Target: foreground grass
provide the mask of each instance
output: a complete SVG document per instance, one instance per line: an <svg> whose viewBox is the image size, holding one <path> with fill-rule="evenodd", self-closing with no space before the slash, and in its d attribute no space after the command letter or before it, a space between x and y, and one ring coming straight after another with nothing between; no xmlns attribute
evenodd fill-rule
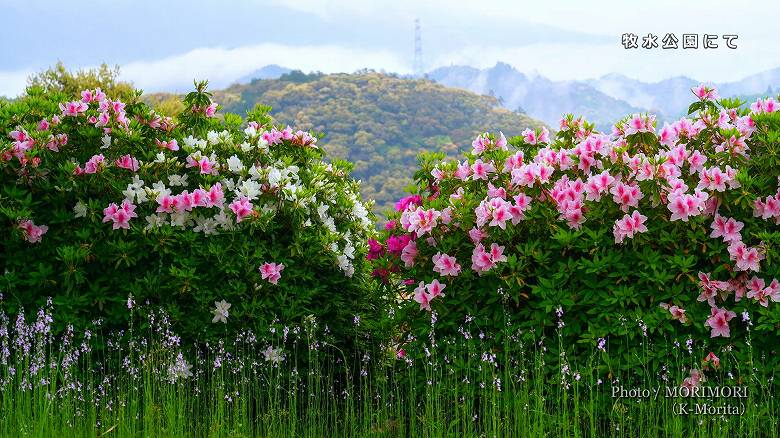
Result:
<svg viewBox="0 0 780 438"><path fill-rule="evenodd" d="M252 334L245 333L232 340L207 345L187 356L164 323L139 333L130 332L102 339L107 348L94 351L89 344L103 335L90 333L78 340L73 333L55 341L44 324L18 327L16 336L0 331L0 379L0 437L255 437L473 436L496 437L539 437L778 436L778 409L773 378L749 370L760 370L760 363L750 363L747 375L727 366L708 372L707 387L747 386L745 397L701 398L666 397L667 388L679 388L683 375L698 353L682 348L667 373L654 374L641 370L626 371L604 370L606 351L595 351L583 358L551 355L542 342L523 343L508 336L504 350L482 351L482 341L467 336L462 341L427 345L425 355L414 360L381 350L360 352L351 358L301 327L285 330L283 341L272 345L257 341ZM650 394L613 395L621 385L624 389L647 390ZM697 412L696 405L722 411ZM687 405L688 413L679 413L681 402ZM738 413L725 413L727 406Z"/></svg>

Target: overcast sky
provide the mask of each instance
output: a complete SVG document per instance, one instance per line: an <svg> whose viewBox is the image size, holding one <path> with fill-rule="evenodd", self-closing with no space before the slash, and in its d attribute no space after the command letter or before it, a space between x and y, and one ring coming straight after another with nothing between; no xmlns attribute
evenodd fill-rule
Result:
<svg viewBox="0 0 780 438"><path fill-rule="evenodd" d="M415 17L421 20L424 63L426 70L455 63L487 68L502 60L527 73L537 73L556 80L595 78L607 73L619 73L650 82L682 74L704 82L730 81L780 66L777 23L780 19L780 0L754 0L748 8L735 1L709 0L630 0L490 0L468 1L446 0L211 0L70 0L66 1L0 0L0 95L15 96L23 90L27 76L61 60L70 68L89 67L103 63L120 64L123 78L148 91L189 89L193 79L209 79L215 88L224 86L270 63L306 71L345 72L366 68L402 73L412 72ZM629 32L641 36L654 32L661 39L665 33L737 34L737 50L726 49L723 39L718 39L719 49L703 50L623 49L621 35Z"/></svg>

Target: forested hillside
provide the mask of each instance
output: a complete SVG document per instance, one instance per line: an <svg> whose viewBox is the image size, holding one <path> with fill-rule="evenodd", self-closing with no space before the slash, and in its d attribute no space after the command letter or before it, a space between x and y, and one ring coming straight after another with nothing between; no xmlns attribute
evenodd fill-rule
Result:
<svg viewBox="0 0 780 438"><path fill-rule="evenodd" d="M503 109L495 98L477 95L467 91L448 88L427 80L410 80L372 72L327 75L293 72L277 79L257 80L245 85L235 85L225 90L215 92L214 97L224 107L224 111L242 114L258 103L274 107L271 113L277 122L328 134L318 144L325 149L330 157L347 159L355 163L354 176L362 180L364 196L376 200L378 213L390 207L411 181L417 155L423 151L441 151L452 157L469 148L474 137L481 132L503 130L507 136L520 134L525 128L542 126L539 122L525 115Z"/></svg>

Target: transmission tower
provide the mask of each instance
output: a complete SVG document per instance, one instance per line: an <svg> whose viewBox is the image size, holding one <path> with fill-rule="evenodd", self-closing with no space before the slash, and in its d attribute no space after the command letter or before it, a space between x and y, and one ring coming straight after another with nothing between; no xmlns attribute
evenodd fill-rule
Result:
<svg viewBox="0 0 780 438"><path fill-rule="evenodd" d="M416 77L422 77L424 73L423 61L422 54L421 31L420 20L415 18L415 30L414 51L413 72Z"/></svg>

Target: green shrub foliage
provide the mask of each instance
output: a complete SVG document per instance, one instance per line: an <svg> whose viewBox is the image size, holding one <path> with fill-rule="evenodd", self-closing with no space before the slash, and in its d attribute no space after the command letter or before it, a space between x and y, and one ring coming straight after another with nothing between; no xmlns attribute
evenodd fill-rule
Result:
<svg viewBox="0 0 780 438"><path fill-rule="evenodd" d="M637 367L649 359L648 370L660 370L673 348L686 348L686 342L709 346L715 354L741 355L752 347L776 368L776 337L780 331L780 292L778 258L780 211L780 115L775 99L760 100L747 107L741 102L717 98L715 90L703 86L693 90L699 100L690 106L689 117L657 128L654 115L637 114L617 122L612 134L601 134L583 119L565 115L555 136L544 130L527 130L522 136L506 139L503 134L480 134L464 161L448 161L435 154L422 156L415 194L400 200L381 241L371 241L369 255L388 292L397 295L398 340L408 354L425 354L433 330L440 336L462 337L464 323L478 327L499 349L517 344L501 338L505 333L533 335L537 339L561 337L561 347L598 353L609 351L609 356L626 367ZM549 346L556 364L559 345Z"/></svg>
<svg viewBox="0 0 780 438"><path fill-rule="evenodd" d="M107 96L99 89L85 90L79 100L68 101L68 96L31 87L25 97L0 106L0 126L5 132L0 144L0 225L4 231L0 246L0 286L7 302L20 306L39 307L51 296L59 313L57 321L78 325L101 317L114 327L126 322L133 303L159 304L170 314L174 331L190 339L225 333L226 329L250 328L265 331L272 325L319 319L336 339L348 343L354 332L354 317L370 313L375 306L366 284L365 242L373 231L373 219L359 194L359 185L349 177L350 164L343 162L326 163L313 135L286 127L274 127L265 109L248 112L248 122L233 114L219 115L204 82L184 98L184 111L175 119L157 114L139 99L140 93L125 102Z"/></svg>

